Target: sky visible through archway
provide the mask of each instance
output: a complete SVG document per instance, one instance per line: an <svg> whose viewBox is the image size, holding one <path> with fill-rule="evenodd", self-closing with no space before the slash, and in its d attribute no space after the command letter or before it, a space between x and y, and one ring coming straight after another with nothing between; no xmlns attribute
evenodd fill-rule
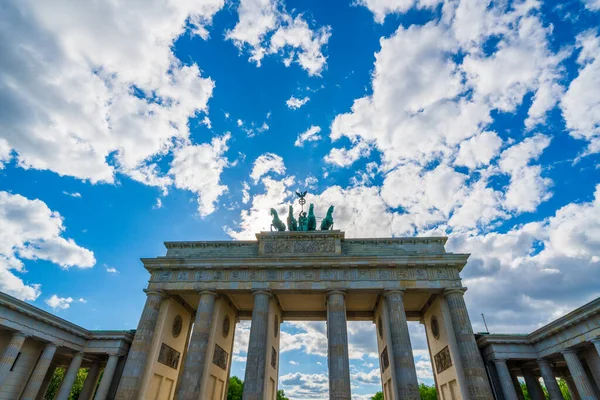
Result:
<svg viewBox="0 0 600 400"><path fill-rule="evenodd" d="M484 312L491 332L529 332L600 295L600 43L600 2L596 0L537 1L425 0L210 0L82 1L6 0L0 16L0 290L90 329L134 329L141 312L148 275L138 258L165 255L164 241L247 239L270 226L269 208L277 208L283 220L297 190L308 190L307 200L321 217L334 204L335 228L345 231L347 238L448 235L447 250L472 254L462 274L467 291L465 298L476 332L485 330L479 316ZM311 360L300 373L319 376L324 371L308 342L321 329L317 323L286 324L285 328L297 348L282 353L289 361L282 376L292 373L290 361ZM369 381L377 363L367 357L363 363L353 362L353 374ZM290 378L289 392L299 393L303 381ZM357 386L356 396L372 393L367 383ZM366 330L356 327L355 344L362 343Z"/></svg>

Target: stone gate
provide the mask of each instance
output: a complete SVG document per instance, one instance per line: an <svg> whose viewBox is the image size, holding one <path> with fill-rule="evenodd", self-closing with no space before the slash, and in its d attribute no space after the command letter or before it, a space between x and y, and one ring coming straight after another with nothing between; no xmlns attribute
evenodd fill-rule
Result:
<svg viewBox="0 0 600 400"><path fill-rule="evenodd" d="M123 372L116 398L120 400L155 399L225 400L231 364L236 321L252 320L249 342L243 399L248 400L275 400L278 385L280 325L285 320L326 320L327 324L330 399L351 400L347 320L366 320L375 322L384 395L386 399L419 399L418 384L407 321L419 321L425 325L436 385L441 399L493 399L489 381L475 340L464 300L460 275L469 255L445 252L446 237L359 239L346 239L342 231L311 231L307 232L260 232L253 241L166 242L167 256L141 260L151 276L146 292L147 300Z"/></svg>

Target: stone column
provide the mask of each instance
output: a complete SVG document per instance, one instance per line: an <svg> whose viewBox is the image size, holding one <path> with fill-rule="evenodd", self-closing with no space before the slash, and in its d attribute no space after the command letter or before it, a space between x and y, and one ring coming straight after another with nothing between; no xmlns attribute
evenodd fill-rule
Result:
<svg viewBox="0 0 600 400"><path fill-rule="evenodd" d="M75 381L82 362L84 353L82 352L77 352L74 356L66 372L58 394L55 400L68 400L72 389L72 387Z"/></svg>
<svg viewBox="0 0 600 400"><path fill-rule="evenodd" d="M456 338L462 366L470 400L485 400L493 398L493 396L481 355L477 346L464 299L464 294L465 288L456 288L443 291L447 301L454 333Z"/></svg>
<svg viewBox="0 0 600 400"><path fill-rule="evenodd" d="M216 293L211 291L201 291L195 321L191 337L185 360L183 366L183 370L178 391L178 400L195 400L199 398L202 389L200 386L204 367L206 363L208 345L216 297Z"/></svg>
<svg viewBox="0 0 600 400"><path fill-rule="evenodd" d="M152 345L155 329L157 322L161 303L166 296L161 291L145 290L147 298L127 359L118 388L116 398L118 400L138 400L138 394L147 364L147 357Z"/></svg>
<svg viewBox="0 0 600 400"><path fill-rule="evenodd" d="M269 309L271 293L267 291L254 291L254 305L252 313L252 318L247 357L243 393L243 400L262 400L266 397L264 391L265 383L268 331L268 323Z"/></svg>
<svg viewBox="0 0 600 400"><path fill-rule="evenodd" d="M553 372L551 367L548 361L544 359L538 359L537 361L544 383L549 395L550 400L564 400L561 392Z"/></svg>
<svg viewBox="0 0 600 400"><path fill-rule="evenodd" d="M600 356L600 337L597 337L591 340L591 341L594 345L599 356Z"/></svg>
<svg viewBox="0 0 600 400"><path fill-rule="evenodd" d="M528 368L523 368L522 371L530 398L533 400L545 400L544 394L542 390L540 385L539 380L534 374L532 369Z"/></svg>
<svg viewBox="0 0 600 400"><path fill-rule="evenodd" d="M403 300L403 291L398 290L384 292L384 299L388 315L391 340L392 356L394 360L395 376L399 393L397 398L410 400L415 399L420 399L418 387L418 383L410 339L406 315Z"/></svg>
<svg viewBox="0 0 600 400"><path fill-rule="evenodd" d="M43 383L55 353L57 349L57 345L53 343L48 343L45 347L33 371L21 396L21 400L35 400Z"/></svg>
<svg viewBox="0 0 600 400"><path fill-rule="evenodd" d="M505 359L495 359L494 363L500 383L505 400L518 400L518 396L514 386L512 378Z"/></svg>
<svg viewBox="0 0 600 400"><path fill-rule="evenodd" d="M515 389L517 396L518 400L525 400L523 392L519 381L518 378L517 372L513 371L511 371L511 378L513 382L513 385Z"/></svg>
<svg viewBox="0 0 600 400"><path fill-rule="evenodd" d="M345 294L341 291L332 291L327 293L327 328L328 350L329 388L330 399L341 400L351 400L351 395L349 357L347 327L345 299Z"/></svg>
<svg viewBox="0 0 600 400"><path fill-rule="evenodd" d="M581 400L581 399L577 391L574 381L572 377L569 376L564 378L568 388L571 398L571 400Z"/></svg>
<svg viewBox="0 0 600 400"><path fill-rule="evenodd" d="M567 366L577 389L579 395L582 400L597 400L594 390L591 384L575 350L568 349L562 352L567 364Z"/></svg>
<svg viewBox="0 0 600 400"><path fill-rule="evenodd" d="M99 375L100 373L101 365L100 361L95 361L89 369L86 379L85 379L83 387L78 400L90 400L93 394L97 384Z"/></svg>
<svg viewBox="0 0 600 400"><path fill-rule="evenodd" d="M117 364L119 360L119 356L115 354L110 354L106 365L99 385L95 395L94 400L105 400L107 396L114 374Z"/></svg>
<svg viewBox="0 0 600 400"><path fill-rule="evenodd" d="M45 395L54 375L55 372L57 368L57 364L53 362L52 362L44 378L39 391L36 397L36 400L44 400Z"/></svg>
<svg viewBox="0 0 600 400"><path fill-rule="evenodd" d="M16 359L27 336L21 332L14 332L8 345L4 352L0 361L0 387L1 387L8 375Z"/></svg>

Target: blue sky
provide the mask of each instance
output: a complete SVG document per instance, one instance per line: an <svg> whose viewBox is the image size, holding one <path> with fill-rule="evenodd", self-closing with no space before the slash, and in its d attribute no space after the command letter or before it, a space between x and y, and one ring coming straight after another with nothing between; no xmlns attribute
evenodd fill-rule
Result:
<svg viewBox="0 0 600 400"><path fill-rule="evenodd" d="M0 8L0 290L90 329L135 329L148 277L138 258L164 255L163 241L243 239L269 227L269 207L286 210L296 189L307 190L319 217L334 203L336 226L350 237L449 235L448 251L473 253L463 273L467 302L476 330L484 330L478 316L484 312L493 332L527 332L600 295L600 4L599 0L541 1L411 0L305 1L244 0L49 2L38 0L8 0ZM327 399L324 323L285 323L279 384L294 399ZM349 325L354 395L361 400L380 388L373 327L369 323ZM431 384L431 371L421 326L410 326L420 380ZM247 324L238 327L233 373L243 377Z"/></svg>

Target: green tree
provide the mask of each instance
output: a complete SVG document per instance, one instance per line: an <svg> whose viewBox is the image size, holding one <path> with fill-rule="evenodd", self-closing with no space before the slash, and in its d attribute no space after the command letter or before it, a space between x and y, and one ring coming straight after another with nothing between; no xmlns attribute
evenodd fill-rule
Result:
<svg viewBox="0 0 600 400"><path fill-rule="evenodd" d="M47 391L44 397L45 400L53 400L57 395L66 372L66 368L57 368L53 376ZM88 369L79 369L77 376L73 385L70 393L69 400L76 400L78 399L83 387L83 385L88 373Z"/></svg>
<svg viewBox="0 0 600 400"><path fill-rule="evenodd" d="M436 386L429 386L423 383L422 382L419 386L419 391L421 399L422 400L437 400L437 393L435 387ZM382 392L378 392L373 396L372 396L371 400L382 400L384 399L383 394Z"/></svg>
<svg viewBox="0 0 600 400"><path fill-rule="evenodd" d="M234 377L230 377L229 382L227 397L227 400L240 400L242 399L243 391L243 382L236 376L232 376Z"/></svg>
<svg viewBox="0 0 600 400"><path fill-rule="evenodd" d="M290 399L285 396L284 390L278 390L277 393L277 400L288 400Z"/></svg>
<svg viewBox="0 0 600 400"><path fill-rule="evenodd" d="M561 378L558 379L558 384L561 391L562 395L565 400L571 400L571 396L567 385L565 380Z"/></svg>

